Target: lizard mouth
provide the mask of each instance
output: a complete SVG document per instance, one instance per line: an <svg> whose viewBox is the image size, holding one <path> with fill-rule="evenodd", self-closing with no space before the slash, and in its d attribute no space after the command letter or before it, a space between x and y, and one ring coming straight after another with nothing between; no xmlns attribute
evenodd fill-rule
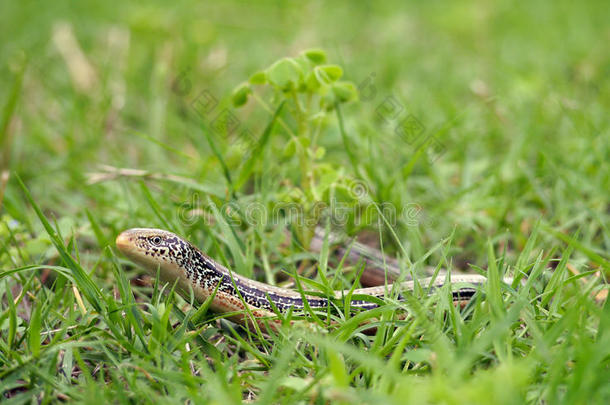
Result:
<svg viewBox="0 0 610 405"><path fill-rule="evenodd" d="M138 234L137 229L130 229L125 231L118 235L115 241L116 246L120 252L132 260L138 262L138 263L142 262L142 256L145 256L141 250L138 247L136 243L137 235Z"/></svg>
<svg viewBox="0 0 610 405"><path fill-rule="evenodd" d="M118 235L115 241L115 243L117 247L122 253L126 253L132 245L132 241L128 231L125 231Z"/></svg>

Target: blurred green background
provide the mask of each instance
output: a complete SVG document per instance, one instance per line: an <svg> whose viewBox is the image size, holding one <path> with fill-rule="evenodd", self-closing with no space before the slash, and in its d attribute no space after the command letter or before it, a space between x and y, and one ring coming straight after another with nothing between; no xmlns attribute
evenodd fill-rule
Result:
<svg viewBox="0 0 610 405"><path fill-rule="evenodd" d="M610 228L610 30L607 1L557 1L304 2L282 1L70 2L1 1L0 6L0 169L7 183L0 182L0 266L3 270L39 263L62 264L17 183L18 174L48 218L55 219L64 237L76 235L79 261L110 301L116 288L111 256L104 253L120 230L138 226L170 228L185 235L216 259L266 281L303 258L303 248L282 245L283 225L248 224L234 227L241 245L216 221L184 221L184 209L199 208L199 203L275 206L295 198L304 205L331 199L331 193L293 195L303 183L299 160L285 152L290 138L278 124L256 161L244 187L232 194L230 181L245 172L240 137L210 132L211 117L196 114L192 104L204 90L220 101L218 109L231 107L231 91L255 73L283 57L294 57L309 48L325 49L329 62L342 67L345 79L361 87L360 99L341 106L349 151L334 113L327 115L317 143L326 151L313 162L338 188L354 180L365 186L368 202L417 207L413 218L399 218L389 226L358 226L352 213L345 228L352 234L368 234L370 243L377 246L382 235L385 250L434 267L447 257L457 269L468 270L470 263L487 269L491 245L508 265L527 272L530 255L540 254L553 267L571 242L570 275L609 267ZM600 370L608 371L592 342L601 312L589 293L573 288L565 300L555 299L550 310L531 309L543 319L534 330L552 330L543 338L515 332L510 344L523 355L522 363L482 356L482 361L464 360L464 370L479 369L483 379L450 366L463 350L448 343L448 355L438 354L442 372L428 377L427 360L405 352L416 367L414 383L402 388L434 399L506 402L569 400L608 396ZM128 396L152 398L160 392L172 399L184 399L201 388L197 379L192 392L175 394L192 377L187 365L181 382L170 383L177 374L166 374L167 387L159 388L140 375L132 363L156 376L153 366L182 368L173 351L157 363L147 357L129 353L121 337L110 336L101 349L87 341L89 364L115 364L111 353L118 347L121 365L109 368L118 393L126 377ZM51 303L51 288L32 278L25 284L43 312L47 329L69 327L93 342L111 335L104 325L94 331L94 312L79 317L70 290L61 283ZM12 352L26 355L29 367L4 359L1 375L12 375L2 390L23 385L32 393L58 391L76 399L83 393L73 388L78 376L55 387L55 347L48 346L39 360L33 360L21 339ZM236 402L261 389L271 403L275 381L225 350L227 369L238 375L230 387L220 372L217 393L234 392ZM258 140L278 104L270 92L261 90L242 108L231 111ZM420 148L396 134L397 120L412 115L432 142ZM139 300L147 302L151 291L133 281L140 270L124 265ZM388 99L401 109L401 117L385 122L379 115ZM2 290L19 294L26 278L2 278ZM553 323L582 304L587 315L572 312L564 326ZM17 338L28 329L28 317L19 313ZM519 257L534 228L541 232L524 255ZM392 340L375 354L385 359L395 346ZM283 365L284 352L270 354L270 363ZM469 346L480 330L474 330L458 344ZM92 383L84 392L94 398L99 392ZM302 374L324 375L306 365ZM38 370L50 370L46 379L36 377ZM9 322L3 314L0 325L5 331ZM351 286L341 278L335 288ZM437 244L448 237L452 240L439 249ZM406 398L397 390L396 403ZM287 111L281 116L291 125Z"/></svg>

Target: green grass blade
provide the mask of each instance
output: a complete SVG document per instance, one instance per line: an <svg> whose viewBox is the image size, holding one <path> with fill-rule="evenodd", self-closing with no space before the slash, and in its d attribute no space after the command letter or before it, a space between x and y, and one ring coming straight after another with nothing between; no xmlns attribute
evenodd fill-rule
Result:
<svg viewBox="0 0 610 405"><path fill-rule="evenodd" d="M285 104L284 100L278 106L262 134L254 149L250 153L248 159L244 165L235 184L235 190L240 190L249 178L254 168L255 163L262 158L264 149L270 138L277 119L281 112Z"/></svg>
<svg viewBox="0 0 610 405"><path fill-rule="evenodd" d="M17 179L25 195L27 200L33 208L64 263L71 271L77 286L83 293L88 300L97 312L102 312L104 306L101 297L103 296L99 289L93 281L78 262L70 255L57 231L54 230L36 203L28 190L19 177L17 175Z"/></svg>

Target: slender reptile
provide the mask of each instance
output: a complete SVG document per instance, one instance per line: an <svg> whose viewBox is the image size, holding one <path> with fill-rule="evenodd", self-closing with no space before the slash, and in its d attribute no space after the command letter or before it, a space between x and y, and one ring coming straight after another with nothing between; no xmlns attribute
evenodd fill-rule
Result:
<svg viewBox="0 0 610 405"><path fill-rule="evenodd" d="M248 312L252 314L259 325L269 324L270 319L277 319L275 312L301 311L308 305L312 310L325 309L332 305L332 298L339 300L348 295L349 291L335 291L335 296L330 298L300 292L259 282L237 274L216 262L188 241L168 231L148 228L134 228L123 232L116 238L116 246L128 258L154 275L158 272L162 280L172 284L177 281L177 288L184 293L193 292L195 299L199 302L203 302L212 295L210 307L215 312L234 313L230 318L243 324L249 323ZM451 277L451 286L454 302L467 302L487 279L481 275L460 275ZM373 298L383 298L389 291L393 291L393 285L388 285L352 290L350 307L367 311L378 306ZM418 280L419 284L431 294L446 283L443 277L434 279L430 277ZM412 280L402 282L397 289L398 293L397 298L402 299L402 294L414 290L416 282ZM371 268L379 270L378 265Z"/></svg>

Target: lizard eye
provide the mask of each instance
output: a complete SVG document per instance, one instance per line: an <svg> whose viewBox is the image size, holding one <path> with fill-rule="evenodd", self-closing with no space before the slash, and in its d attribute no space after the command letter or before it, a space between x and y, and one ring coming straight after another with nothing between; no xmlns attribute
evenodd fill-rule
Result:
<svg viewBox="0 0 610 405"><path fill-rule="evenodd" d="M151 241L154 245L159 245L161 242L161 237L157 236L156 236L152 238Z"/></svg>

